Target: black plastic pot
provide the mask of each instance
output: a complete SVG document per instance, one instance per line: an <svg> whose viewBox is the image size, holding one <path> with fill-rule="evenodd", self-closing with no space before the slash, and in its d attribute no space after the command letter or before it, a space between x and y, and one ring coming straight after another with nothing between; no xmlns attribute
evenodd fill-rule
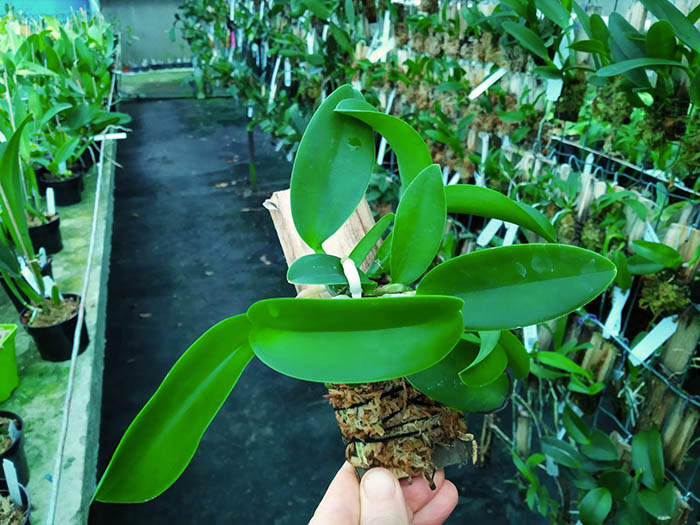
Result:
<svg viewBox="0 0 700 525"><path fill-rule="evenodd" d="M17 311L20 312L25 308L24 304L13 294L2 276L0 276L0 283L13 304ZM47 262L40 270L42 276L49 276L53 277L52 270L52 256L49 255ZM29 302L29 299L18 289L19 293L21 294L25 301L25 302Z"/></svg>
<svg viewBox="0 0 700 525"><path fill-rule="evenodd" d="M38 252L41 247L45 248L47 254L51 254L58 253L62 248L62 240L60 230L60 218L58 212L50 218L48 222L37 226L30 227L29 232L33 247L35 252Z"/></svg>
<svg viewBox="0 0 700 525"><path fill-rule="evenodd" d="M58 362L69 360L71 356L73 343L73 337L77 322L78 313L77 312L68 319L60 323L48 326L36 327L28 325L24 315L29 314L29 310L25 308L20 313L20 322L28 333L32 336L36 344L42 359L47 361ZM81 339L78 354L83 353L89 344L89 336L84 318L81 330ZM70 297L79 298L78 294L64 294L64 297Z"/></svg>
<svg viewBox="0 0 700 525"><path fill-rule="evenodd" d="M0 451L0 481L4 481L5 477L2 467L2 462L5 458L13 463L17 473L18 480L22 485L26 485L29 480L29 470L24 450L24 427L22 419L17 415L11 412L5 411L0 411L0 418L5 418L14 420L17 424L20 435L12 444L9 448L4 451Z"/></svg>
<svg viewBox="0 0 700 525"><path fill-rule="evenodd" d="M84 172L78 167L77 172L69 178L57 180L52 180L47 178L48 172L44 170L37 172L37 184L41 195L45 195L47 188L51 187L54 191L55 201L56 205L65 206L75 204L81 201L84 184L83 180Z"/></svg>
<svg viewBox="0 0 700 525"><path fill-rule="evenodd" d="M30 499L27 491L25 487L20 482L20 490L22 502L22 509L25 514L25 518L22 522L22 525L30 525L31 523L30 519L31 507ZM7 484L5 480L0 480L0 496L9 496L9 490Z"/></svg>

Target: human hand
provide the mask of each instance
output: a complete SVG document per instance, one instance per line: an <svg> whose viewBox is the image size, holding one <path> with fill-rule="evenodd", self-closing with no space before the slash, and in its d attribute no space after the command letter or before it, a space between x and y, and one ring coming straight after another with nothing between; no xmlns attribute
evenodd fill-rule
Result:
<svg viewBox="0 0 700 525"><path fill-rule="evenodd" d="M457 488L446 478L442 469L437 472L434 481L437 489L432 491L424 478L413 478L411 485L407 480L398 481L390 471L382 468L374 468L368 471L359 483L355 469L346 461L334 478L308 525L441 525L449 516L456 506L458 498Z"/></svg>

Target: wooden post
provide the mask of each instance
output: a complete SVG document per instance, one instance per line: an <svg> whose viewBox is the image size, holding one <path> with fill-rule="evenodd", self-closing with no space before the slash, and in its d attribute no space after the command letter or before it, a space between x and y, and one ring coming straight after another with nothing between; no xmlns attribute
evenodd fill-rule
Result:
<svg viewBox="0 0 700 525"><path fill-rule="evenodd" d="M665 345L661 357L661 362L667 374L671 381L678 383L688 367L690 359L695 355L696 348L700 340L700 317L695 308L692 306L680 316L678 328Z"/></svg>
<svg viewBox="0 0 700 525"><path fill-rule="evenodd" d="M606 381L619 355L619 351L613 343L604 339L601 332L597 331L592 334L590 341L593 346L585 351L581 367L592 372L595 381L602 382Z"/></svg>
<svg viewBox="0 0 700 525"><path fill-rule="evenodd" d="M290 190L285 190L273 193L262 205L269 211L276 230L288 265L292 264L295 260L302 256L313 252L299 236L294 226L291 213ZM323 248L330 254L342 257L347 257L354 247L374 224L374 220L367 201L363 198L355 211L342 227L323 244ZM361 270L366 270L374 256L375 250L373 250L361 266ZM297 292L308 287L304 285L297 285Z"/></svg>
<svg viewBox="0 0 700 525"><path fill-rule="evenodd" d="M516 427L515 443L516 449L520 457L528 457L530 453L532 433L532 419L528 412L524 409L520 408L517 418Z"/></svg>
<svg viewBox="0 0 700 525"><path fill-rule="evenodd" d="M626 207L625 210L626 223L625 227L628 245L628 247L632 247L632 242L636 240L642 239L647 222L639 218L630 207ZM638 194L637 201L642 203L646 207L649 213L654 207L654 202Z"/></svg>
<svg viewBox="0 0 700 525"><path fill-rule="evenodd" d="M682 467L683 460L687 452L691 442L700 417L700 411L694 406L679 398L676 398L674 405L666 421L664 430L662 436L665 462L667 467L675 471L679 471Z"/></svg>
<svg viewBox="0 0 700 525"><path fill-rule="evenodd" d="M686 263L692 259L696 251L700 245L700 230L683 224L675 223L670 226L664 237L663 242L675 249L680 253ZM681 269L684 280L687 282L691 281L697 270L699 260L691 267Z"/></svg>

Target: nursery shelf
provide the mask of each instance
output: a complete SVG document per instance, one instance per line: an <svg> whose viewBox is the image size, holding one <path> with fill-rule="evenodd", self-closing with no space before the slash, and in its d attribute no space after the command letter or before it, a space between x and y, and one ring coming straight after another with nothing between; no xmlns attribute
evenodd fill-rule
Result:
<svg viewBox="0 0 700 525"><path fill-rule="evenodd" d="M115 141L105 141L103 177L97 221L96 241L85 304L90 343L86 351L77 358L77 366L55 523L65 525L86 523L89 503L95 487L102 389L108 276L112 225ZM0 404L0 409L15 412L23 418L25 426L25 451L30 469L28 488L33 506L32 520L37 523L45 522L52 487L55 456L59 437L70 362L55 363L41 360L32 338L20 327L17 332L16 345L20 384L8 401ZM87 259L97 178L97 165L86 177L82 203L59 209L64 250L54 255L53 273L63 290L77 292L81 290ZM6 295L0 296L0 320L5 323L18 323L18 315Z"/></svg>

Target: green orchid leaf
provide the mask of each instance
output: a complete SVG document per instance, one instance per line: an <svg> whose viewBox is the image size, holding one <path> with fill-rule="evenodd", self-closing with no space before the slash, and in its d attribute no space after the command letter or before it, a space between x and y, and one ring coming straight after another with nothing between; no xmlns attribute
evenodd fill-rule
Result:
<svg viewBox="0 0 700 525"><path fill-rule="evenodd" d="M367 273L372 278L377 279L381 277L384 273L388 273L389 267L391 248L393 236L393 232L390 232L379 247Z"/></svg>
<svg viewBox="0 0 700 525"><path fill-rule="evenodd" d="M622 291L629 289L631 287L633 278L629 268L627 258L621 249L611 253L610 259L615 265L617 269L617 273L615 281Z"/></svg>
<svg viewBox="0 0 700 525"><path fill-rule="evenodd" d="M19 126L9 139L0 157L0 220L9 233L12 240L24 256L31 257L34 253L29 233L25 210L25 202L22 187L20 167L19 149L22 135L24 128L32 118L28 116Z"/></svg>
<svg viewBox="0 0 700 525"><path fill-rule="evenodd" d="M415 129L401 119L378 111L372 105L358 99L350 99L341 101L334 110L338 113L358 119L371 127L384 137L396 155L402 185L405 189L421 171L432 164L430 152L425 142Z"/></svg>
<svg viewBox="0 0 700 525"><path fill-rule="evenodd" d="M665 244L641 240L635 240L633 244L634 249L637 254L651 262L663 265L666 268L670 268L676 270L683 264L683 259L678 251Z"/></svg>
<svg viewBox="0 0 700 525"><path fill-rule="evenodd" d="M635 58L637 59L624 60L601 68L595 73L601 77L610 77L626 73L633 70L645 68L653 68L657 66L667 66L684 68L686 67L683 63L673 60L654 58Z"/></svg>
<svg viewBox="0 0 700 525"><path fill-rule="evenodd" d="M700 67L693 77L689 89L689 93L691 101L694 105L699 106L700 104Z"/></svg>
<svg viewBox="0 0 700 525"><path fill-rule="evenodd" d="M43 114L41 118L37 123L35 127L35 131L40 129L50 121L54 117L59 113L63 111L72 107L72 105L68 103L56 103L53 107Z"/></svg>
<svg viewBox="0 0 700 525"><path fill-rule="evenodd" d="M603 487L599 487L591 490L583 497L579 507L579 516L583 525L602 525L610 512L612 508L612 497L609 490Z"/></svg>
<svg viewBox="0 0 700 525"><path fill-rule="evenodd" d="M448 213L466 214L498 219L517 224L539 235L551 242L556 242L556 235L553 226L545 216L533 208L525 204L517 202L494 190L473 185L463 184L458 184L445 187L446 200Z"/></svg>
<svg viewBox="0 0 700 525"><path fill-rule="evenodd" d="M374 162L374 140L372 130L362 123L333 111L340 101L357 96L350 85L343 85L330 94L313 115L299 145L293 167L290 184L290 196L293 221L300 236L315 252L322 252L321 244L338 230L359 204L368 186Z"/></svg>
<svg viewBox="0 0 700 525"><path fill-rule="evenodd" d="M323 1L319 0L301 0L302 4L308 9L314 13L318 18L322 20L326 20L330 17L333 12Z"/></svg>
<svg viewBox="0 0 700 525"><path fill-rule="evenodd" d="M641 481L645 486L654 491L661 490L663 485L665 466L662 446L661 435L657 429L648 429L637 434L633 437L631 446L632 466L637 471L641 471Z"/></svg>
<svg viewBox="0 0 700 525"><path fill-rule="evenodd" d="M409 284L419 278L430 265L438 252L441 244L446 222L446 213L445 194L440 167L434 163L422 171L407 187L398 205L393 233L390 264L392 282Z"/></svg>
<svg viewBox="0 0 700 525"><path fill-rule="evenodd" d="M648 489L643 489L639 491L638 496L639 503L646 512L658 519L664 521L671 518L675 509L676 500L676 496L673 482L667 482L661 490L657 491L653 491Z"/></svg>
<svg viewBox="0 0 700 525"><path fill-rule="evenodd" d="M609 43L612 57L616 62L620 62L632 59L645 58L646 54L643 46L644 36L626 20L623 16L616 12L612 12L609 17ZM651 88L650 81L643 70L633 69L624 74L636 87L643 88Z"/></svg>
<svg viewBox="0 0 700 525"><path fill-rule="evenodd" d="M348 283L342 265L342 260L338 257L326 254L308 254L297 259L289 268L287 275L287 280L293 284L318 285L347 285ZM363 284L368 284L372 281L358 268L360 279Z"/></svg>
<svg viewBox="0 0 700 525"><path fill-rule="evenodd" d="M655 16L660 20L670 22L677 37L694 51L700 53L700 32L688 18L670 2L666 0L641 0L641 3Z"/></svg>
<svg viewBox="0 0 700 525"><path fill-rule="evenodd" d="M485 356L480 359L482 351L472 363L459 372L459 378L467 387L480 387L488 385L495 381L503 375L508 363L508 358L502 346L494 344L491 350ZM499 332L490 332L495 334L499 335ZM482 338L482 348L484 343Z"/></svg>
<svg viewBox="0 0 700 525"><path fill-rule="evenodd" d="M378 220L374 225L362 238L353 249L349 255L349 259L353 260L358 267L362 265L366 258L388 228L394 219L394 213L388 213Z"/></svg>
<svg viewBox="0 0 700 525"><path fill-rule="evenodd" d="M562 422L569 436L574 439L577 443L585 445L591 443L591 434L587 426L581 417L576 414L568 405L566 407L562 415Z"/></svg>
<svg viewBox="0 0 700 525"><path fill-rule="evenodd" d="M407 377L408 381L417 389L432 399L456 410L471 413L492 411L501 408L510 394L510 381L507 375L503 374L485 387L469 387L460 380L459 373L473 362L479 352L479 345L466 340L462 338L448 355L432 367Z"/></svg>
<svg viewBox="0 0 700 525"><path fill-rule="evenodd" d="M651 25L647 33L645 41L645 48L647 56L652 58L672 60L676 55L676 40L673 28L670 23L664 20L660 20Z"/></svg>
<svg viewBox="0 0 700 525"><path fill-rule="evenodd" d="M571 468L578 468L584 463L585 459L578 451L575 446L571 445L569 442L558 439L554 436L543 436L541 442L543 453L557 463L563 466Z"/></svg>
<svg viewBox="0 0 700 525"><path fill-rule="evenodd" d="M590 301L609 286L615 276L615 266L607 259L593 252L576 247L551 244L527 244L481 250L454 258L439 265L426 274L417 288L417 294L438 295L453 295L466 301L463 311L465 328L475 330L499 330L535 324L567 314ZM556 291L566 290L565 295Z"/></svg>
<svg viewBox="0 0 700 525"><path fill-rule="evenodd" d="M509 34L514 37L519 44L524 48L545 61L550 65L552 62L549 56L545 43L535 32L521 24L515 22L507 21L502 24L503 29Z"/></svg>
<svg viewBox="0 0 700 525"><path fill-rule="evenodd" d="M608 489L615 501L623 501L628 495L630 491L632 483L632 478L627 471L617 469L604 471L600 476L598 482L599 485Z"/></svg>
<svg viewBox="0 0 700 525"><path fill-rule="evenodd" d="M247 313L251 324L250 343L255 353L266 365L283 374L299 379L321 382L352 383L387 380L410 375L432 366L450 352L462 333L460 310L463 302L451 297L422 297L402 296L358 299L268 299L254 304Z"/></svg>
<svg viewBox="0 0 700 525"><path fill-rule="evenodd" d="M610 33L606 24L602 17L599 14L595 13L590 16L591 33L590 37L604 43L607 43L610 37Z"/></svg>
<svg viewBox="0 0 700 525"><path fill-rule="evenodd" d="M560 0L535 0L536 7L541 11L544 16L563 29L567 29L569 25L570 13L562 4Z"/></svg>
<svg viewBox="0 0 700 525"><path fill-rule="evenodd" d="M159 387L125 432L97 488L93 499L109 503L139 503L155 498L173 484L190 462L206 429L232 390L253 355L247 343L249 324L245 315L238 315L216 324L195 341L175 364Z"/></svg>
<svg viewBox="0 0 700 525"><path fill-rule="evenodd" d="M619 453L614 443L608 435L599 429L595 429L591 435L591 441L587 444L582 444L580 448L581 452L591 459L601 461L615 461L619 458Z"/></svg>
<svg viewBox="0 0 700 525"><path fill-rule="evenodd" d="M590 18L586 12L579 3L574 0L572 6L574 11L576 15L577 20L581 23L583 29L587 36L592 39L595 38L592 31L591 26Z"/></svg>
<svg viewBox="0 0 700 525"><path fill-rule="evenodd" d="M512 371L515 379L522 379L528 376L530 368L531 359L529 354L520 340L511 332L507 330L502 330L498 343L506 353L508 360L508 364Z"/></svg>
<svg viewBox="0 0 700 525"><path fill-rule="evenodd" d="M631 275L642 275L655 273L664 269L666 265L651 261L644 257L638 254L635 254L627 258L628 269Z"/></svg>
<svg viewBox="0 0 700 525"><path fill-rule="evenodd" d="M575 51L577 51L596 54L605 55L607 51L604 44L600 41L591 39L592 40L584 40L575 42L570 45L569 44L569 48Z"/></svg>
<svg viewBox="0 0 700 525"><path fill-rule="evenodd" d="M588 378L592 377L590 372L586 370L565 355L556 352L544 351L539 351L534 354L534 357L541 363L547 366L575 374L581 375Z"/></svg>

